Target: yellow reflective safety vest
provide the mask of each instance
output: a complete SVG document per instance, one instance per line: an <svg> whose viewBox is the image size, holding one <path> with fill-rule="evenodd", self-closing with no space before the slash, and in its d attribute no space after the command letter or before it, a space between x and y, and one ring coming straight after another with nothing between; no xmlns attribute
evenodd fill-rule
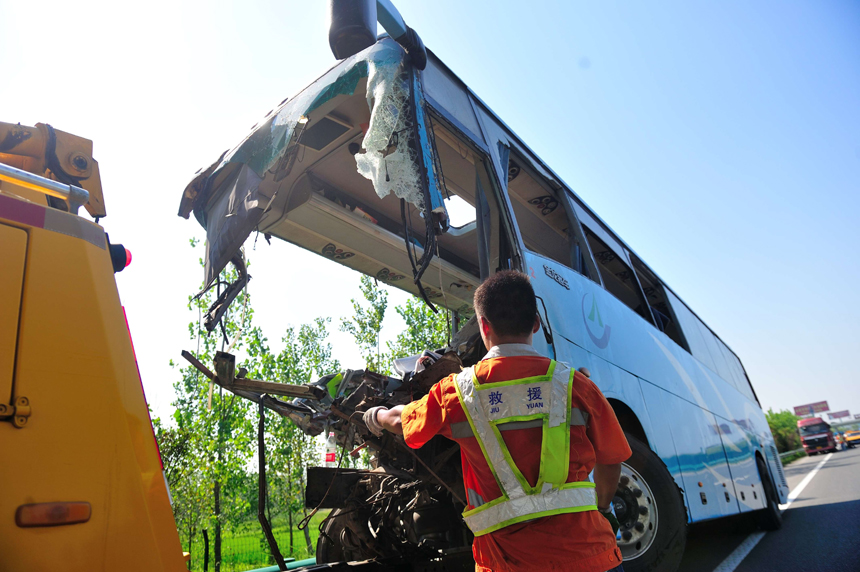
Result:
<svg viewBox="0 0 860 572"><path fill-rule="evenodd" d="M596 486L589 481L567 483L570 448L570 425L585 425L584 413L572 408L573 369L552 360L546 375L486 384L479 383L473 368L467 368L456 376L457 392L472 433L477 440L502 493L500 497L477 506L473 499L479 495L470 495L470 504L476 507L463 513L464 520L475 536L480 536L519 522L557 514L597 510ZM501 434L511 422L511 428L542 427L542 438L539 475L536 485L532 487L515 464Z"/></svg>

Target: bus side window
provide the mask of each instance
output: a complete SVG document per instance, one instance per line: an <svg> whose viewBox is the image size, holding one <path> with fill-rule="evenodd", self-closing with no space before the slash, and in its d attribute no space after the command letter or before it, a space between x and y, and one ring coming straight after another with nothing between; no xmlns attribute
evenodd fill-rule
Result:
<svg viewBox="0 0 860 572"><path fill-rule="evenodd" d="M564 190L555 190L540 176L527 167L526 161L512 153L508 163L508 190L515 217L526 248L588 276L587 265L583 264L587 253L577 239L578 229L574 228L575 224L573 209Z"/></svg>
<svg viewBox="0 0 860 572"><path fill-rule="evenodd" d="M739 359L720 339L716 340L722 351L726 362L731 372L735 387L744 395L755 402L756 398Z"/></svg>
<svg viewBox="0 0 860 572"><path fill-rule="evenodd" d="M510 267L507 233L501 222L500 209L489 174L487 160L481 152L450 129L444 121L434 115L429 115L434 135L435 147L442 175L441 180L444 185L444 199L449 218L449 230L438 238L441 257L471 274L479 283L498 270ZM445 288L472 288L471 284L446 283ZM471 313L471 308L460 310L466 314Z"/></svg>
<svg viewBox="0 0 860 572"><path fill-rule="evenodd" d="M690 351L673 311L667 301L662 284L656 276L631 253L631 261L636 272L648 305L653 317L653 321L656 327L664 333L677 344L689 352Z"/></svg>
<svg viewBox="0 0 860 572"><path fill-rule="evenodd" d="M708 330L693 313L689 309L674 293L667 289L665 291L670 304L677 318L688 345L688 351L701 362L713 371L717 371L714 362L703 337L703 332Z"/></svg>
<svg viewBox="0 0 860 572"><path fill-rule="evenodd" d="M734 386L747 396L748 393L743 386L739 386L734 373L725 353L719 347L723 344L704 323L682 302L670 291L666 290L670 303L679 321L692 355L727 382Z"/></svg>
<svg viewBox="0 0 860 572"><path fill-rule="evenodd" d="M712 331L699 320L699 324L703 329L703 336L714 363L714 368L712 368L719 376L729 383L736 386L740 390L742 389L735 384L732 372L724 354L720 349L721 342Z"/></svg>
<svg viewBox="0 0 860 572"><path fill-rule="evenodd" d="M637 278L621 257L586 227L584 227L586 237L590 248L593 254L605 288L616 297L646 320L653 324L651 313L639 287Z"/></svg>
<svg viewBox="0 0 860 572"><path fill-rule="evenodd" d="M741 364L741 368L743 375L744 383L742 392L746 395L752 400L758 402L758 399L752 387L752 385L742 365ZM740 364L740 360L738 358L738 364Z"/></svg>

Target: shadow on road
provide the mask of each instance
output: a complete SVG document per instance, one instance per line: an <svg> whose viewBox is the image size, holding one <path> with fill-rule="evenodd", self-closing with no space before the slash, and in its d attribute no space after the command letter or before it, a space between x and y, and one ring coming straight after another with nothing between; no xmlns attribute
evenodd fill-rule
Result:
<svg viewBox="0 0 860 572"><path fill-rule="evenodd" d="M713 570L717 566L751 533L757 530L757 519L755 514L743 514L722 519L689 525L687 547L678 572L700 572Z"/></svg>
<svg viewBox="0 0 860 572"><path fill-rule="evenodd" d="M737 569L737 572L773 572L842 571L860 571L860 500L809 506L794 507L783 514L784 523L782 530L767 534Z"/></svg>

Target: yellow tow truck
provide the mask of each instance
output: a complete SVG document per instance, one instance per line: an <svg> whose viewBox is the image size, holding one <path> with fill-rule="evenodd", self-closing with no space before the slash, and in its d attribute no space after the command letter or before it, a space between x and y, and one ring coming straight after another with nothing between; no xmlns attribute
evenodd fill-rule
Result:
<svg viewBox="0 0 860 572"><path fill-rule="evenodd" d="M97 162L92 158L92 142L42 124L31 127L0 122L0 386L0 450L3 456L0 490L0 570L114 570L185 571L188 556L182 552L170 504L169 495L142 388L130 335L113 274L128 265L131 256L122 245L111 244L103 227L77 214L81 206L97 221L106 215Z"/></svg>
<svg viewBox="0 0 860 572"><path fill-rule="evenodd" d="M139 570L148 572L187 571L190 555L182 550L171 507L171 500L136 361L132 340L114 276L130 264L132 255L120 244L112 244L99 221L106 214L97 161L92 157L92 141L40 124L32 127L0 122L0 449L5 463L0 473L0 571L49 570ZM284 569L295 569L315 562L285 559ZM94 221L77 214L82 206Z"/></svg>

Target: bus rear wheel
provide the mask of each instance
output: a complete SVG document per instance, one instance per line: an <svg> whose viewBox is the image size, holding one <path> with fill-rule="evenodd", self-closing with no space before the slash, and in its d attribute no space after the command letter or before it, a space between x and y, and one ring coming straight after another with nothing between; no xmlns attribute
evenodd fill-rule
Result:
<svg viewBox="0 0 860 572"><path fill-rule="evenodd" d="M662 460L646 445L631 435L626 434L633 454L622 466L622 475L613 502L613 508L621 526L616 540L623 557L623 567L626 572L646 572L650 571L673 572L679 567L686 543L687 521L682 494Z"/></svg>
<svg viewBox="0 0 860 572"><path fill-rule="evenodd" d="M782 518L780 509L778 496L766 466L763 460L757 456L756 461L758 470L764 491L766 507L757 511L758 519L758 523L761 529L769 531L778 530L782 525Z"/></svg>

